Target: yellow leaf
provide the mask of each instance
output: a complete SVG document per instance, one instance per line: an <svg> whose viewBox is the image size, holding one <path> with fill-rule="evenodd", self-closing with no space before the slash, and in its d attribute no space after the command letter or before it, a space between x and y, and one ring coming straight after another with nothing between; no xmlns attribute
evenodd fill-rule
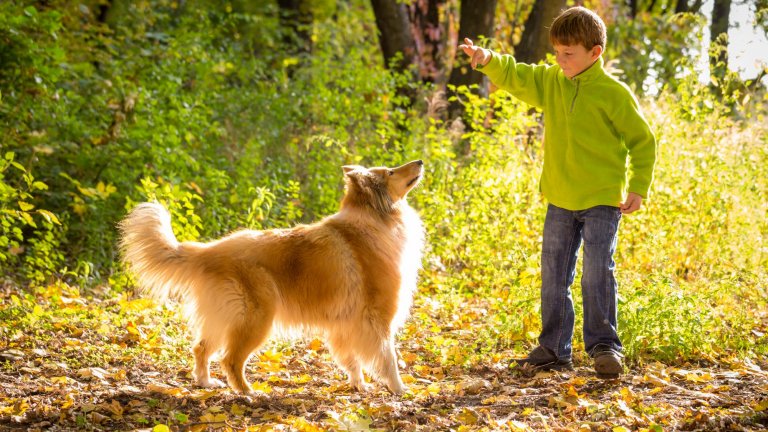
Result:
<svg viewBox="0 0 768 432"><path fill-rule="evenodd" d="M473 410L469 408L464 408L461 413L456 416L456 418L461 424L468 425L473 425L477 423L479 417L477 413Z"/></svg>
<svg viewBox="0 0 768 432"><path fill-rule="evenodd" d="M287 422L296 430L300 432L323 432L324 430L310 423L302 417L291 417Z"/></svg>
<svg viewBox="0 0 768 432"><path fill-rule="evenodd" d="M119 401L113 399L110 404L102 404L101 407L118 417L121 417L124 411L123 407L122 406Z"/></svg>
<svg viewBox="0 0 768 432"><path fill-rule="evenodd" d="M428 366L422 365L414 365L413 368L414 371L421 375L426 375L429 373L430 369Z"/></svg>
<svg viewBox="0 0 768 432"><path fill-rule="evenodd" d="M214 389L203 389L195 391L191 396L196 400L204 401L219 394L221 390L213 388Z"/></svg>
<svg viewBox="0 0 768 432"><path fill-rule="evenodd" d="M84 215L87 211L87 207L84 204L80 203L74 203L76 204L72 204L73 211L80 216Z"/></svg>
<svg viewBox="0 0 768 432"><path fill-rule="evenodd" d="M168 426L163 424L158 424L153 427L152 432L170 432L170 430Z"/></svg>
<svg viewBox="0 0 768 432"><path fill-rule="evenodd" d="M303 374L303 375L297 377L293 379L293 382L299 384L303 384L308 382L312 380L311 376L307 374Z"/></svg>
<svg viewBox="0 0 768 432"><path fill-rule="evenodd" d="M230 413L233 415L238 416L242 416L246 413L246 408L238 404L234 404L230 409Z"/></svg>
<svg viewBox="0 0 768 432"><path fill-rule="evenodd" d="M61 376L57 377L52 377L51 380L53 383L58 384L68 384L70 380L67 376Z"/></svg>
<svg viewBox="0 0 768 432"><path fill-rule="evenodd" d="M531 430L531 428L525 423L513 420L507 423L510 427L513 432L523 432Z"/></svg>
<svg viewBox="0 0 768 432"><path fill-rule="evenodd" d="M282 353L278 351L270 350L266 350L268 351L263 352L261 356L262 361L275 362L280 362L282 358Z"/></svg>
<svg viewBox="0 0 768 432"><path fill-rule="evenodd" d="M685 377L687 381L697 383L709 382L713 379L711 375L712 374L707 373L701 374L692 373L688 373Z"/></svg>
<svg viewBox="0 0 768 432"><path fill-rule="evenodd" d="M22 201L19 201L18 204L20 209L25 212L34 209L35 206L33 204Z"/></svg>
<svg viewBox="0 0 768 432"><path fill-rule="evenodd" d="M74 403L74 400L71 394L67 394L64 400L61 405L61 409L67 409L71 407Z"/></svg>
<svg viewBox="0 0 768 432"><path fill-rule="evenodd" d="M622 426L617 426L612 429L612 432L631 432L626 427Z"/></svg>
<svg viewBox="0 0 768 432"><path fill-rule="evenodd" d="M272 388L271 387L268 383L264 382L260 383L259 382L255 382L251 384L251 386L254 391L261 392L267 394L271 393L272 392Z"/></svg>
<svg viewBox="0 0 768 432"><path fill-rule="evenodd" d="M568 383L572 386L580 386L585 385L587 381L586 378L582 377L573 377Z"/></svg>
<svg viewBox="0 0 768 432"><path fill-rule="evenodd" d="M408 374L405 374L401 375L401 377L402 381L406 384L411 384L415 382L416 382L416 380L413 376L413 375Z"/></svg>
<svg viewBox="0 0 768 432"><path fill-rule="evenodd" d="M23 219L24 219L27 224L35 228L37 228L37 226L29 213L25 212L17 212L18 215Z"/></svg>
<svg viewBox="0 0 768 432"><path fill-rule="evenodd" d="M401 352L401 357L406 363L411 364L415 362L415 361L419 359L419 357L417 354L410 352L403 352L402 354Z"/></svg>
<svg viewBox="0 0 768 432"><path fill-rule="evenodd" d="M189 393L189 391L183 388L169 386L169 385L158 383L151 383L147 386L147 390L151 392L155 392L176 397L179 397Z"/></svg>
<svg viewBox="0 0 768 432"><path fill-rule="evenodd" d="M33 316L39 317L43 315L45 313L40 305L35 305L32 312Z"/></svg>
<svg viewBox="0 0 768 432"><path fill-rule="evenodd" d="M309 345L309 349L313 351L318 351L323 348L323 344L321 340L317 339L313 339L310 343Z"/></svg>
<svg viewBox="0 0 768 432"><path fill-rule="evenodd" d="M754 405L753 409L757 412L761 412L766 410L767 408L768 410L768 399L764 399L758 403Z"/></svg>

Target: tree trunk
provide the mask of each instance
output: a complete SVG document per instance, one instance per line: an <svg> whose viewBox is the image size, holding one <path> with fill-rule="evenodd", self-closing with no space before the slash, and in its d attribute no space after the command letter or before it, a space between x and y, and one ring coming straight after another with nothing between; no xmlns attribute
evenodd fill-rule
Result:
<svg viewBox="0 0 768 432"><path fill-rule="evenodd" d="M497 0L462 0L460 9L459 42L463 44L463 40L466 36L476 42L480 36L490 38L494 37L494 23ZM489 92L489 84L487 78L482 74L472 70L467 56L460 50L449 79L449 84L455 86L470 86L474 84L479 85L479 95L487 96ZM463 109L459 101L452 101L449 108L451 116L459 115Z"/></svg>
<svg viewBox="0 0 768 432"><path fill-rule="evenodd" d="M549 28L555 18L566 6L566 0L536 0L524 26L524 30L519 44L515 48L515 58L519 61L526 63L536 63L546 58L547 52L551 52L549 36Z"/></svg>
<svg viewBox="0 0 768 432"><path fill-rule="evenodd" d="M637 15L638 9L638 1L636 0L629 0L628 2L629 14L630 18L634 19Z"/></svg>
<svg viewBox="0 0 768 432"><path fill-rule="evenodd" d="M729 20L731 0L714 0L710 30L710 68L711 74L719 79L724 77L728 67L728 57L727 53Z"/></svg>
<svg viewBox="0 0 768 432"><path fill-rule="evenodd" d="M689 9L688 0L677 0L675 7L675 13L684 13L689 11Z"/></svg>
<svg viewBox="0 0 768 432"><path fill-rule="evenodd" d="M386 67L399 71L404 72L417 61L417 52L416 43L412 34L409 19L408 6L403 2L395 0L371 0L379 34L379 41L382 51Z"/></svg>
<svg viewBox="0 0 768 432"><path fill-rule="evenodd" d="M694 0L692 4L689 4L688 0L678 0L675 6L675 13L684 13L688 12L692 13L696 13L700 12L701 7L704 0Z"/></svg>
<svg viewBox="0 0 768 432"><path fill-rule="evenodd" d="M313 18L311 9L308 0L278 0L279 14L279 21L283 30L283 41L287 46L292 47L293 54L301 55L303 54L307 55L311 53L312 45L310 35L310 28Z"/></svg>
<svg viewBox="0 0 768 432"><path fill-rule="evenodd" d="M413 0L409 5L410 20L413 27L412 32L418 52L418 74L420 79L425 82L437 83L443 81L441 76L444 65L443 56L446 40L446 32L440 22L439 8L446 3L446 0Z"/></svg>

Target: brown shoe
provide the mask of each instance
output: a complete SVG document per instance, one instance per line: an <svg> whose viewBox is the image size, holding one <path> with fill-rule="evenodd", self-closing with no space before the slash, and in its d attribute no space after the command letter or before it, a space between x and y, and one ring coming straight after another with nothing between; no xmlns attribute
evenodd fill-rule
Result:
<svg viewBox="0 0 768 432"><path fill-rule="evenodd" d="M594 367L597 377L603 379L617 379L623 372L623 367L622 360L623 355L619 352L609 347L602 345L598 345L593 351L592 355L594 360Z"/></svg>
<svg viewBox="0 0 768 432"><path fill-rule="evenodd" d="M533 350L532 350L526 358L513 360L511 366L517 365L518 368L540 371L547 371L554 370L556 371L573 370L573 364L571 359L558 359L552 350L542 346L538 346Z"/></svg>

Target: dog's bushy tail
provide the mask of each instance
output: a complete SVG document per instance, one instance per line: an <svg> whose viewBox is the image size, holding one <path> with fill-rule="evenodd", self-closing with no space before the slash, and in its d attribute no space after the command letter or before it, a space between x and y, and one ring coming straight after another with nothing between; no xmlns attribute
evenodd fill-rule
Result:
<svg viewBox="0 0 768 432"><path fill-rule="evenodd" d="M161 204L150 202L138 204L118 225L121 234L120 245L123 260L136 277L141 289L159 301L169 298L182 299L189 289L186 267L186 256L172 230L170 214Z"/></svg>

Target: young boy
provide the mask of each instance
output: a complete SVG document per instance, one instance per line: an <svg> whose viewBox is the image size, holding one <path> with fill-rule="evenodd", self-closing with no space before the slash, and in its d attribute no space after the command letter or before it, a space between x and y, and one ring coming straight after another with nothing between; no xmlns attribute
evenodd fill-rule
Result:
<svg viewBox="0 0 768 432"><path fill-rule="evenodd" d="M553 21L550 30L550 40L554 48L557 65L531 65L519 63L510 55L503 55L475 46L468 38L460 47L471 59L471 66L487 75L494 84L527 103L543 109L545 122L544 141L544 165L539 187L549 203L545 217L541 264L541 308L542 328L538 346L524 359L517 360L516 364L542 370L571 370L574 311L570 287L573 282L578 251L583 241L582 293L584 317L583 332L585 348L594 361L595 373L602 378L617 378L622 372L622 346L617 333L617 283L614 276L614 260L619 222L623 214L629 214L639 209L650 188L655 160L655 138L630 89L604 71L602 56L606 42L606 26L597 14L583 7L574 7L566 10Z"/></svg>

